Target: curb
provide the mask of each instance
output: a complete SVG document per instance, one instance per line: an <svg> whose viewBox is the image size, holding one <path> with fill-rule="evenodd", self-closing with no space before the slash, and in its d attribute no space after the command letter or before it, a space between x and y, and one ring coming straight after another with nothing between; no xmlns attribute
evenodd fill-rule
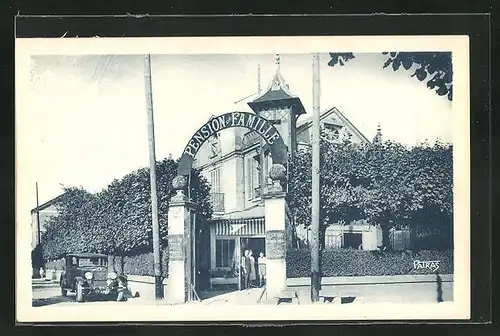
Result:
<svg viewBox="0 0 500 336"><path fill-rule="evenodd" d="M387 284L432 283L436 283L436 275L409 275L387 276L363 276L341 277L323 277L320 285L376 285ZM286 282L288 287L309 286L310 284L310 278L302 277L300 278L287 278ZM453 282L453 274L444 274L440 276L442 282Z"/></svg>

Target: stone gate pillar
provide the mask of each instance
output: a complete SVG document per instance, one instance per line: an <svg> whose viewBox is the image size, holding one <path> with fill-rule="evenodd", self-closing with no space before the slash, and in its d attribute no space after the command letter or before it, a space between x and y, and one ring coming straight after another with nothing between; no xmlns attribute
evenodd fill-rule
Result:
<svg viewBox="0 0 500 336"><path fill-rule="evenodd" d="M168 268L168 275L166 293L166 301L170 303L183 303L190 300L190 294L189 287L191 283L192 275L192 259L191 255L193 227L191 217L194 210L194 204L188 200L184 193L187 183L187 179L183 176L176 176L173 181L172 184L177 193L172 198L169 205L168 218L168 251L169 255Z"/></svg>
<svg viewBox="0 0 500 336"><path fill-rule="evenodd" d="M286 289L286 262L285 219L286 213L285 198L286 194L283 190L281 183L284 179L286 175L286 171L283 165L279 164L273 164L269 172L270 177L273 181L273 185L266 189L263 196L265 208L265 226L266 248L266 256L267 260L266 267L266 289L268 298L273 298Z"/></svg>

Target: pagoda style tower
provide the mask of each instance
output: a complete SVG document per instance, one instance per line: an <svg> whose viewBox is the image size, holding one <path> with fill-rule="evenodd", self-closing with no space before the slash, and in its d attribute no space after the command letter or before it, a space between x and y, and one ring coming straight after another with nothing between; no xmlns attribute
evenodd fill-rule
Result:
<svg viewBox="0 0 500 336"><path fill-rule="evenodd" d="M306 113L303 105L300 99L291 93L288 86L280 72L280 57L278 53L276 56L276 73L268 89L262 94L254 100L248 103L251 109L257 114L273 123L280 133L291 154L297 149L296 134L296 123L299 116Z"/></svg>

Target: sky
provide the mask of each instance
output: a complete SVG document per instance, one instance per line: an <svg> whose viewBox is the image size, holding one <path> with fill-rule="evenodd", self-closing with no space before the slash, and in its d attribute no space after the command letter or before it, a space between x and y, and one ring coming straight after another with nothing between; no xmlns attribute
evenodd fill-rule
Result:
<svg viewBox="0 0 500 336"><path fill-rule="evenodd" d="M27 93L29 115L24 116L21 128L29 130L23 161L24 184L33 186L33 197L27 212L36 206L35 182L39 183L40 204L62 193L62 186L81 186L92 192L96 192L107 186L112 180L149 164L147 116L143 55L94 55L89 56L36 56L31 58L31 87ZM261 70L261 86L265 91L276 71L275 54L256 55L215 54L211 55L151 55L154 120L155 124L156 159L160 160L170 154L175 158L179 157L189 138L210 116L232 111L251 111L247 104L253 97L236 102L256 92L258 85L258 65ZM328 54L320 54L321 106L322 111L335 106L369 139L373 139L379 122L384 138L411 145L427 139L432 143L438 138L451 143L452 106L446 97L438 96L423 83L411 77L412 71L402 69L395 72L390 68L381 68L386 57L379 53L359 54L343 67L328 67ZM300 97L309 117L312 113L312 58L310 54L280 54L280 70L292 93Z"/></svg>

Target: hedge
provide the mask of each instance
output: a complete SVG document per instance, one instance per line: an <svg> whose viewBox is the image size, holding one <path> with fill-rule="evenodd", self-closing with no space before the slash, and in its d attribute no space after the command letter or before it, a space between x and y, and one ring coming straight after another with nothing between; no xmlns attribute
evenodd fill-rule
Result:
<svg viewBox="0 0 500 336"><path fill-rule="evenodd" d="M154 263L153 252L130 257L123 257L123 270L122 267L122 261L120 256L109 256L109 263L110 269L114 267L116 271L128 275L133 275L154 276ZM62 270L64 263L64 259L60 259L58 260L54 260L46 263L46 269ZM168 272L168 252L166 248L162 252L162 275L167 278Z"/></svg>
<svg viewBox="0 0 500 336"><path fill-rule="evenodd" d="M154 276L154 257L152 251L151 253L143 254L131 257L124 257L124 266L122 270L121 263L121 257L115 257L115 261L114 263L116 271L121 272L127 275ZM163 277L167 277L168 273L168 252L166 249L162 251L161 255L162 273ZM114 262L112 261L113 257L110 255L110 266Z"/></svg>
<svg viewBox="0 0 500 336"><path fill-rule="evenodd" d="M391 252L369 251L349 249L327 249L320 252L321 262L321 269L323 277L348 276L379 276L390 275L423 274L430 273L430 270L426 269L414 270L413 266L414 260L425 261L440 261L438 272L441 274L453 274L453 251L435 251L427 250L416 252ZM291 278L304 277L310 277L310 253L309 249L296 249L287 251L286 261L287 263L287 277Z"/></svg>

